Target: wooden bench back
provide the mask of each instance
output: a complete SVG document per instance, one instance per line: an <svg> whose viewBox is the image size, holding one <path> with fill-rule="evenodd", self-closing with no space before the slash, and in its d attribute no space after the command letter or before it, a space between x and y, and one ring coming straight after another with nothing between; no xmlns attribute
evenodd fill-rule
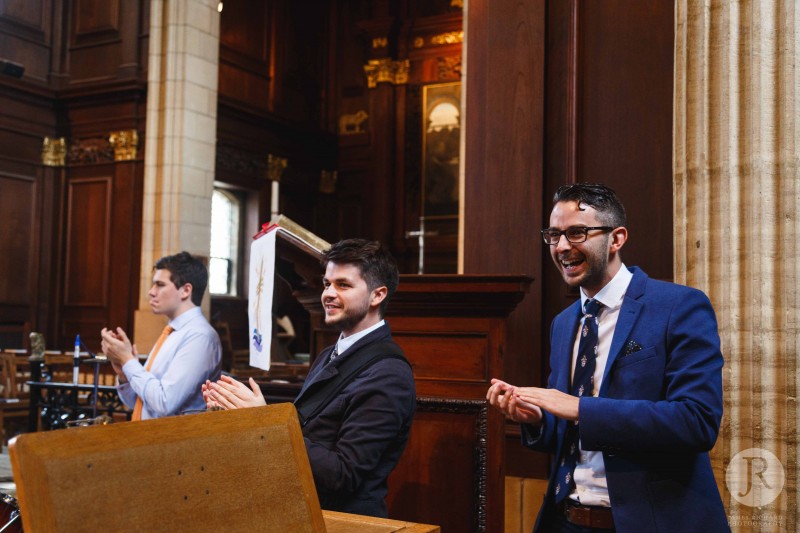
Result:
<svg viewBox="0 0 800 533"><path fill-rule="evenodd" d="M166 531L175 532L261 530L303 532L326 531L295 409L288 403L258 408L213 412L99 426L83 427L20 435L9 449L25 531Z"/></svg>

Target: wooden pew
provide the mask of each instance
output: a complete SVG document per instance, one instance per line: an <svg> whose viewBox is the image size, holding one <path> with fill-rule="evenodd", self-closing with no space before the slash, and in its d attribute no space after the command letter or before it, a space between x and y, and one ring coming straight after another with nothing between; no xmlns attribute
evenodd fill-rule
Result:
<svg viewBox="0 0 800 533"><path fill-rule="evenodd" d="M359 531L364 533L393 532L436 533L439 527L321 511L296 412L291 403L266 407L214 412L100 426L83 427L21 435L10 447L10 457L25 531L169 531L173 533L203 531L253 531L330 532Z"/></svg>

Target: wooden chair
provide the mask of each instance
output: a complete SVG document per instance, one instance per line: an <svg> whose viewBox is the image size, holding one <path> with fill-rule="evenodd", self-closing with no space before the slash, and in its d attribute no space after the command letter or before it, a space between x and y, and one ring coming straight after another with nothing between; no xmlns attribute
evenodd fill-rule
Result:
<svg viewBox="0 0 800 533"><path fill-rule="evenodd" d="M30 400L30 393L26 382L30 380L30 365L27 352L19 350L7 350L0 353L0 381L2 381L2 400L0 400L0 430L2 430L2 443L7 444L9 437L13 436L26 426L29 412Z"/></svg>

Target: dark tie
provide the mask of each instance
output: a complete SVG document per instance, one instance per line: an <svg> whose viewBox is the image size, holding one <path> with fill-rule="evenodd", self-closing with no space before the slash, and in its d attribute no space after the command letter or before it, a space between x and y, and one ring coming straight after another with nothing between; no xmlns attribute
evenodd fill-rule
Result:
<svg viewBox="0 0 800 533"><path fill-rule="evenodd" d="M579 347L576 360L571 389L571 394L575 396L592 395L594 388L594 376L598 347L598 327L597 318L602 304L595 299L588 299L584 305L584 319L580 334ZM568 422L556 480L555 497L557 503L561 502L574 488L574 472L579 453L579 439L578 422Z"/></svg>
<svg viewBox="0 0 800 533"><path fill-rule="evenodd" d="M335 360L338 355L338 344L336 344L333 349L329 357L329 363Z"/></svg>

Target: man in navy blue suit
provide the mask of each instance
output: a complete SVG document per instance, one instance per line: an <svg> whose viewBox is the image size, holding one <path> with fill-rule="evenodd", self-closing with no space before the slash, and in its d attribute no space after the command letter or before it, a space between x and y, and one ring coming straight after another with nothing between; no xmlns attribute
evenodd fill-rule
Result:
<svg viewBox="0 0 800 533"><path fill-rule="evenodd" d="M385 498L388 490L387 482L407 443L416 405L415 385L411 368L402 351L393 341L389 325L383 318L390 298L397 289L399 278L397 264L386 248L376 241L348 239L334 244L324 253L322 263L324 271L321 300L325 313L325 324L342 332L337 342L323 350L315 361L295 402L300 415L305 444L321 507L328 510L382 517L388 514ZM267 405L259 387L250 377L250 388L226 375L217 382L204 384L203 391L208 406L229 409Z"/></svg>
<svg viewBox="0 0 800 533"><path fill-rule="evenodd" d="M570 287L580 287L580 299L556 317L550 329L550 374L547 388L517 387L494 378L487 394L488 402L521 426L524 445L553 454L554 461L549 484L534 532L708 532L730 531L707 453L716 442L722 413L722 359L715 315L707 296L696 289L650 279L641 269L625 267L619 253L627 239L624 208L610 187L581 183L560 187L555 195L549 227L541 231L558 271ZM583 313L587 301L596 300L600 310ZM585 379L586 387L573 387L573 379ZM579 341L588 334L592 341L588 349ZM586 353L591 359L586 373L574 369L587 367Z"/></svg>

